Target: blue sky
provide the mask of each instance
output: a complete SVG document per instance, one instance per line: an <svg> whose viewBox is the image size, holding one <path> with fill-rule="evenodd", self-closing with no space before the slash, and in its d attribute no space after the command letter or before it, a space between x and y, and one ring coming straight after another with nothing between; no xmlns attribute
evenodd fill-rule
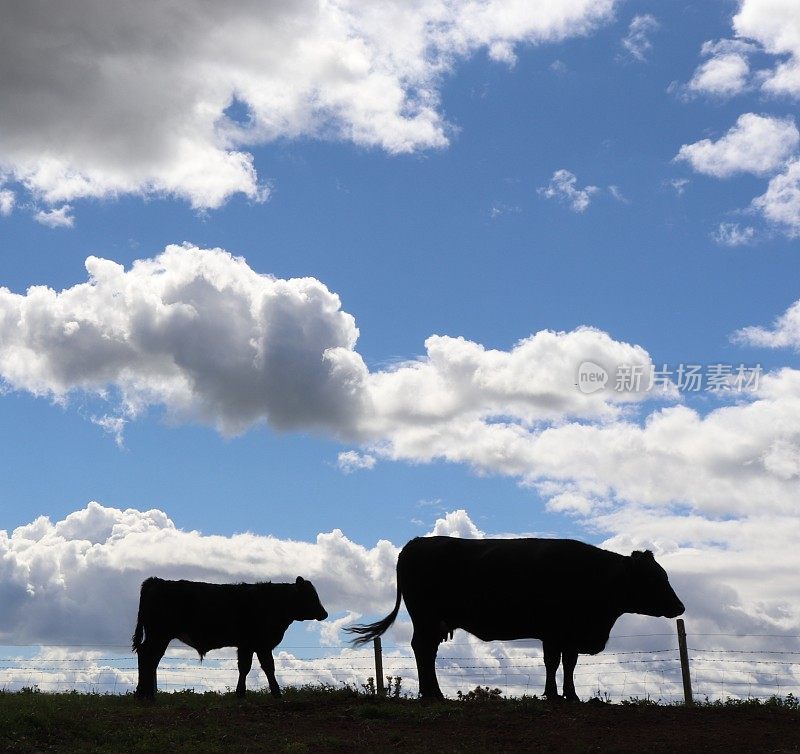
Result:
<svg viewBox="0 0 800 754"><path fill-rule="evenodd" d="M526 442L574 426L607 434L619 457L576 468L586 442L535 448L531 470L484 446L461 453L446 433L411 445L399 412L376 419L382 428L304 421L282 431L263 413L229 437L218 431L212 408L176 415L164 393L126 414L122 377L53 382L59 356L40 337L0 329L0 370L6 389L0 398L1 528L11 531L44 515L57 522L94 500L112 509L163 510L180 529L227 537L242 532L313 543L318 533L340 528L349 539L370 549L380 538L400 545L460 508L484 532L571 536L623 549L643 542L673 557L686 585L706 543L724 541L721 570L753 621L753 594L735 580L739 565L755 555L713 527L730 519L747 526L764 510L795 524L800 440L790 421L797 409L798 330L772 324L798 300L799 188L768 204L752 205L798 158L795 117L800 89L776 84L780 66L797 64L800 46L774 29L775 13L786 13L790 30L800 16L790 0L726 2L563 4L573 15L555 41L505 25L462 44L442 43L444 58L410 85L413 59L397 78L408 97L429 86L439 130L392 147L395 132L414 108L362 125L347 101L291 127L276 126L257 97L283 84L305 91L279 67L262 81L247 79L229 116L253 130L214 149L248 154L267 199L242 179L205 203L195 185L146 139L170 143L177 120L158 121L159 84L122 77L119 88L142 84L141 122L119 119L101 85L60 82L65 102L73 85L84 112L46 96L58 58L44 55L26 89L0 90L6 101L49 102L54 120L63 118L63 141L18 117L0 117L0 188L13 193L13 204L0 217L0 283L17 295L36 285L61 291L88 281L84 262L91 254L125 266L156 257L171 243L227 250L258 273L281 279L314 278L336 295L359 329L355 350L371 375L390 375L413 359L426 364L426 338L447 335L505 353L542 330L568 334L585 325L608 336L597 348L642 349L648 363L759 364L774 380L763 395L626 396L579 408L574 386L562 380L567 409L553 413L541 396L521 410L470 391L460 411L478 413L489 444L493 421L524 428ZM625 463L663 467L673 448L669 434L629 441L663 409L679 413L676 459L670 479L692 479L660 494L657 471L640 487L618 468ZM761 499L748 509L720 480L731 463L730 483L767 457L765 471L741 484ZM691 449L733 448L755 423L760 427L749 460L708 457ZM711 85L698 77L704 62L732 62L747 70ZM351 449L374 460L374 467L345 473L336 459ZM112 158L118 140L156 167L142 179L132 152L129 163ZM582 209L553 182L559 170L573 175L572 191L587 191ZM757 115L735 143L724 154L721 145L745 113ZM91 420L103 416L126 420L120 442ZM365 32L379 70L385 23ZM40 348L50 361L34 376L20 376L19 360L31 364ZM524 380L552 373L552 363L531 358ZM169 72L189 65L178 44L162 65ZM787 420L781 423L745 412L754 401ZM17 21L28 35L46 34L46 21ZM682 147L706 140L709 148L676 160ZM787 619L759 615L788 631L799 615ZM36 213L56 211L71 219L59 225ZM44 173L47 159L63 160L64 172ZM216 175L199 157L188 162L201 174ZM786 605L786 584L765 601ZM558 507L558 495L578 495L582 502ZM732 336L744 327L761 327L761 336ZM727 43L701 54L704 42ZM196 348L213 347L200 332ZM564 345L563 358L583 358ZM713 415L714 430L697 426ZM75 174L90 188L74 189Z"/></svg>

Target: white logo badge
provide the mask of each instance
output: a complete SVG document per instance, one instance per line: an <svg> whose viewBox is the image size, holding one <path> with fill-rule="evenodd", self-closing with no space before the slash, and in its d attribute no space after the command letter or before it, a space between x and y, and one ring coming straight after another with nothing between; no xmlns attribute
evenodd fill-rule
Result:
<svg viewBox="0 0 800 754"><path fill-rule="evenodd" d="M590 394L598 391L604 388L608 380L609 375L603 367L591 361L584 361L579 366L578 370L577 385L580 391L585 394Z"/></svg>

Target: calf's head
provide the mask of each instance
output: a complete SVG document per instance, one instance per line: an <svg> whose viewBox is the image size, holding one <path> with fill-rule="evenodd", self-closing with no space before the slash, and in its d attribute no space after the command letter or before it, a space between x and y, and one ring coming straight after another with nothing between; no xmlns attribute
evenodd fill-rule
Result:
<svg viewBox="0 0 800 754"><path fill-rule="evenodd" d="M316 590L311 582L298 576L294 585L297 598L295 604L296 605L294 619L299 621L306 620L324 620L328 617L328 613L322 605L317 594Z"/></svg>
<svg viewBox="0 0 800 754"><path fill-rule="evenodd" d="M652 552L647 551L634 551L628 559L628 611L651 616L673 618L684 613L685 607L672 588L665 570L656 562Z"/></svg>

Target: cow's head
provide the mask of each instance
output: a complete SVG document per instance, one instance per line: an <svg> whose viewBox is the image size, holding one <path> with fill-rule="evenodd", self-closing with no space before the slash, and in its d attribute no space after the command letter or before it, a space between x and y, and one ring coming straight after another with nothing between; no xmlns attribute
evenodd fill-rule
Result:
<svg viewBox="0 0 800 754"><path fill-rule="evenodd" d="M311 582L298 576L294 585L297 593L296 609L295 620L324 620L328 617L328 613L322 605L317 594L316 590Z"/></svg>
<svg viewBox="0 0 800 754"><path fill-rule="evenodd" d="M686 609L671 586L666 572L655 560L652 551L634 551L629 558L628 566L629 602L628 611L651 616L673 618L682 614Z"/></svg>

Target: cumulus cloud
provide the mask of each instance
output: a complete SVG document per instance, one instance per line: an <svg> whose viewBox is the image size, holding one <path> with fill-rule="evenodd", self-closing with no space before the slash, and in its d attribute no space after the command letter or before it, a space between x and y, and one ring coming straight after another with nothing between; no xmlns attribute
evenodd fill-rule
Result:
<svg viewBox="0 0 800 754"><path fill-rule="evenodd" d="M733 17L734 38L704 43L701 53L709 58L700 65L684 91L726 97L754 88L770 96L800 96L800 28L795 0L741 0L738 13ZM736 126L715 143L708 139L682 147L676 159L686 159L696 171L724 178L740 171L772 176L767 192L751 201L750 210L760 214L769 225L791 238L800 236L800 191L798 187L797 130L792 119L762 116L749 113L740 116ZM751 57L755 53L774 57L771 67L751 71ZM741 236L733 235L736 244L743 240Z"/></svg>
<svg viewBox="0 0 800 754"><path fill-rule="evenodd" d="M117 436L126 420L152 406L161 406L176 420L204 422L230 434L264 421L279 429L311 430L359 442L360 450L344 451L338 462L343 468L368 467L378 458L423 462L439 459L470 466L480 472L506 474L536 487L546 499L562 495L555 504L579 509L575 495L602 506L605 500L657 506L687 505L713 513L745 510L759 496L771 510L784 512L795 504L797 479L780 471L789 467L774 462L774 448L798 443L794 427L800 425L800 372L788 369L765 375L752 394L723 391L724 404L703 415L681 404L652 409L652 359L642 347L614 340L604 332L585 326L570 332L539 331L506 350L491 349L463 338L431 335L420 358L370 373L355 348L358 330L337 296L316 279L280 280L256 273L245 262L223 251L171 246L156 258L139 260L127 271L112 261L88 258L89 281L59 292L36 286L23 295L0 289L0 371L6 386L66 401L75 390L108 396L113 408L96 421ZM606 388L585 395L577 386L580 367L587 362L608 373ZM644 376L641 381L619 379L621 367ZM665 391L659 400L674 401L675 392Z"/></svg>
<svg viewBox="0 0 800 754"><path fill-rule="evenodd" d="M654 365L646 351L587 326L567 333L541 331L502 351L457 337L431 336L422 357L381 371L369 372L355 349L358 331L336 295L315 279L279 280L254 272L244 261L219 250L171 247L154 259L137 261L129 271L107 260L88 259L89 281L59 292L36 286L23 295L0 290L0 368L7 386L65 399L75 390L118 393L128 414L112 411L103 416L130 418L149 405L160 405L177 418L208 423L230 433L264 420L284 429L311 428L340 437L359 438L360 450L346 451L341 463L371 464L364 458L465 464L480 472L510 476L535 489L550 509L620 536L630 530L612 521L675 519L675 536L658 540L664 548L682 547L684 521L789 520L796 516L800 458L800 372L789 368L765 375L751 394L727 392L705 414L676 402L669 391L660 397L671 404L654 408L647 382L618 391L613 384L587 395L576 387L580 364L588 361L613 375L619 365L637 366L646 376ZM282 545L287 567L274 562L270 542L244 534L231 545L247 562L229 558L227 540L177 531L162 513L112 512L93 506L61 522L36 521L0 541L15 557L0 556L3 605L31 605L29 595L43 594L56 611L72 604L63 592L61 568L88 561L106 569L125 562L129 589L162 562L163 552L182 552L182 562L163 573L212 579L259 577L259 572L235 570L260 561L274 578L304 574L322 581L335 609L367 612L377 608L343 593L344 573L368 573L373 559L336 532L319 537L316 545ZM454 511L435 524L433 532L475 537L481 533L464 511ZM47 621L30 606L20 613L32 636L46 636ZM395 546L381 548L382 577L391 585ZM778 624L782 601L775 597L759 620ZM330 550L347 555L340 567L314 559ZM95 618L111 597L112 586L98 592ZM775 325L775 334L789 329L794 313ZM111 432L121 425L99 418ZM768 337L749 332L749 343ZM75 566L78 581L87 568Z"/></svg>
<svg viewBox="0 0 800 754"><path fill-rule="evenodd" d="M732 337L734 341L760 347L779 348L791 348L800 351L800 300L793 304L780 316L776 320L772 328L766 328L758 326L749 326L736 331Z"/></svg>
<svg viewBox="0 0 800 754"><path fill-rule="evenodd" d="M784 170L770 180L767 190L764 194L754 199L752 203L753 208L761 212L766 219L779 227L790 237L794 238L800 235L800 159L793 159L786 164Z"/></svg>
<svg viewBox="0 0 800 754"><path fill-rule="evenodd" d="M709 139L682 146L675 159L687 161L695 171L719 178L725 178L740 172L764 175L779 169L797 148L800 141L800 134L793 120L758 115L753 113L740 115L735 126L715 142Z"/></svg>
<svg viewBox="0 0 800 754"><path fill-rule="evenodd" d="M127 271L112 261L88 258L89 281L58 292L35 286L23 295L0 289L0 371L6 386L66 401L75 390L110 396L114 409L96 421L118 437L124 422L150 406L161 406L176 420L205 422L227 433L240 432L261 421L280 429L309 429L359 442L362 449L342 452L341 468L369 467L379 457L425 463L437 459L468 465L481 472L505 474L537 487L546 500L567 493L598 504L608 501L660 506L685 505L715 513L746 510L754 498L763 497L771 510L784 512L795 504L797 479L774 461L774 448L798 443L794 428L800 424L800 372L789 369L766 375L752 394L722 393L733 401L703 415L678 403L641 414L654 397L648 377L654 368L648 352L588 326L569 332L540 331L505 350L490 349L460 337L430 336L423 357L370 373L355 348L358 330L336 295L315 279L280 280L256 273L243 261L223 251L171 246L155 259L139 260ZM576 385L582 363L604 370L612 381L601 390L585 395ZM644 376L639 382L618 379L623 366ZM561 497L553 504L577 508L574 497ZM660 399L674 400L669 390Z"/></svg>
<svg viewBox="0 0 800 754"><path fill-rule="evenodd" d="M4 607L0 617L0 643L105 643L126 644L135 623L139 583L149 576L227 582L268 580L293 581L298 574L313 580L327 609L334 614L357 605L362 609L380 610L393 596L397 547L384 540L367 549L350 541L340 530L319 534L314 542L300 542L247 533L224 537L179 530L163 511L122 510L92 503L54 523L43 516L10 532L0 531L0 590Z"/></svg>
<svg viewBox="0 0 800 754"><path fill-rule="evenodd" d="M597 186L589 185L582 188L577 188L577 176L565 169L559 169L554 172L550 182L547 186L541 187L537 190L540 195L547 199L556 199L568 204L574 212L583 212L588 207L592 196L600 190Z"/></svg>
<svg viewBox="0 0 800 754"><path fill-rule="evenodd" d="M749 173L772 176L765 193L752 200L750 210L759 214L772 226L790 237L800 236L800 160L797 156L800 134L792 118L779 118L748 113L740 116L734 126L718 140L705 139L681 147L675 159L688 162L695 171L718 178L726 178L738 173ZM716 237L719 242L731 245L739 245L750 242L755 231L752 227L740 230L738 224L724 223L719 226Z"/></svg>
<svg viewBox="0 0 800 754"><path fill-rule="evenodd" d="M800 30L796 3L792 0L742 0L739 12L733 17L733 29L738 36L752 40L760 45L765 52L778 58L774 66L761 74L761 87L767 94L800 96Z"/></svg>
<svg viewBox="0 0 800 754"><path fill-rule="evenodd" d="M10 532L0 531L0 595L5 609L0 614L0 644L83 645L79 647L44 646L37 654L5 659L0 681L8 689L31 684L32 676L43 689L81 688L124 691L136 684L135 660L125 650L135 621L139 582L149 575L226 582L263 580L288 581L300 573L313 581L332 616L325 624L314 624L321 646L331 648L318 659L301 658L292 646L276 650L277 673L281 683L362 683L370 673L371 649L360 652L341 647L341 629L362 615L385 614L394 602L397 545L383 539L370 548L353 542L337 529L309 541L281 540L266 534L240 534L224 537L177 529L164 511L122 510L93 503L55 522L43 517ZM776 636L769 645L770 650L796 650L799 618L793 603L797 565L798 519L760 515L734 520L717 520L696 516L675 517L647 511L616 510L595 518L591 525L607 537L602 546L624 554L643 547L652 547L686 605L690 633L769 633ZM665 698L681 694L678 664L663 665L664 651L674 648L670 623L654 618L627 615L617 623L607 654L580 658L576 678L584 698L601 688L617 698L657 693ZM443 690L451 695L491 679L513 693L541 693L545 677L538 641L485 643L458 631L453 640L441 644L438 667ZM230 651L212 652L200 667L193 652L176 642L159 672L160 683L222 691L235 677L235 661ZM417 678L409 656L410 624L404 612L385 638L384 672L403 676L403 688L414 692ZM732 691L741 695L771 693L777 671L786 684L797 681L786 668L770 667L765 679L763 663L742 664L743 655L737 655L736 677L742 676L746 687ZM439 518L430 533L479 538L486 536L462 509ZM697 693L720 693L713 683L718 671L697 661L692 671ZM704 640L709 648L741 648L733 636ZM657 683L645 660L660 658ZM257 668L248 680L251 689L265 682ZM637 664L626 664L626 651L635 653ZM124 654L114 658L108 645L118 646Z"/></svg>
<svg viewBox="0 0 800 754"><path fill-rule="evenodd" d="M35 212L34 219L41 224L51 228L72 228L74 225L74 217L71 213L73 208L69 205L64 205L60 207L47 210L39 210Z"/></svg>
<svg viewBox="0 0 800 754"><path fill-rule="evenodd" d="M724 40L716 43L707 42L703 45L702 53L710 58L699 66L687 86L688 92L707 94L720 97L728 97L741 93L747 88L750 69L748 55L756 48L751 44Z"/></svg>
<svg viewBox="0 0 800 754"><path fill-rule="evenodd" d="M121 398L109 415L128 420L151 406L162 406L174 420L207 423L230 435L263 421L278 429L310 429L345 438L381 440L396 425L424 433L453 420L511 418L528 424L569 415L613 416L622 405L646 398L643 386L588 396L575 389L578 365L588 359L611 370L623 363L646 369L651 363L644 349L617 341L590 327L567 333L539 332L503 352L461 338L433 336L426 340L424 357L383 371L369 372L355 347L359 331L352 316L342 310L339 297L314 278L282 280L256 273L245 261L219 249L205 250L188 246L170 246L156 258L139 260L128 270L110 260L88 257L86 264L89 280L59 292L37 285L22 295L0 288L0 374L6 386L65 401L76 391ZM345 455L343 462L352 466L353 457Z"/></svg>
<svg viewBox="0 0 800 754"><path fill-rule="evenodd" d="M439 87L443 77L462 59L484 48L492 59L513 63L515 46L551 42L589 33L612 17L616 0L564 0L556 4L528 4L507 0L424 0L411 4L399 0L272 3L245 2L223 7L192 0L134 8L119 0L85 0L65 6L36 1L3 6L0 31L1 98L15 105L0 112L0 167L40 201L50 204L130 193L168 195L183 198L196 208L214 208L237 192L259 202L269 193L258 177L248 147L277 139L308 136L339 139L396 153L446 146L449 128L440 111Z"/></svg>
<svg viewBox="0 0 800 754"><path fill-rule="evenodd" d="M254 272L244 261L220 250L202 250L189 246L171 246L154 259L138 260L129 271L111 261L89 256L86 262L89 281L60 292L33 286L24 296L0 288L0 373L7 386L64 399L73 389L103 394L110 385L121 392L123 411L132 416L152 405L162 405L177 420L208 422L226 433L236 433L263 420L280 429L325 427L331 431L347 428L348 417L360 414L365 365L353 348L358 334L353 318L341 310L339 298L314 278L280 280Z"/></svg>
<svg viewBox="0 0 800 754"><path fill-rule="evenodd" d="M622 45L631 56L640 61L646 60L647 55L652 49L652 43L649 36L659 28L659 24L656 18L648 13L642 15L637 15L630 21L628 32L626 36L622 41Z"/></svg>
<svg viewBox="0 0 800 754"><path fill-rule="evenodd" d="M469 539L480 539L485 536L484 532L477 527L471 519L466 510L459 509L454 511L445 513L444 517L437 520L431 533L432 536L448 536Z"/></svg>
<svg viewBox="0 0 800 754"><path fill-rule="evenodd" d="M461 419L423 430L398 427L382 450L389 459L423 461L438 459L469 464L480 470L518 477L546 499L569 493L595 503L598 510L608 503L663 508L686 506L712 516L749 512L757 499L760 509L789 516L797 508L797 478L767 461L777 447L800 447L796 428L800 419L800 371L788 369L762 376L755 399L717 408L704 415L682 404L665 407L647 414L642 423L622 419L600 422L561 422L542 428L526 428L514 423Z"/></svg>

